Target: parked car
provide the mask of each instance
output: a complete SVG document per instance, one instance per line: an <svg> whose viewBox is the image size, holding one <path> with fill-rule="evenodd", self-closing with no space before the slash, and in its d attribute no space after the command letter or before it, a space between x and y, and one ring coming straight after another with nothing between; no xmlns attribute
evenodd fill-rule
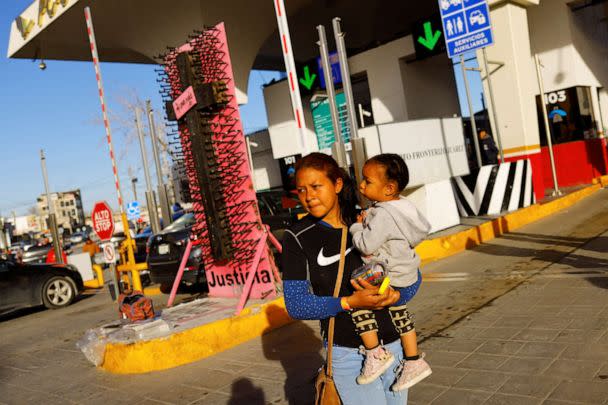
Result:
<svg viewBox="0 0 608 405"><path fill-rule="evenodd" d="M83 282L80 274L72 267L68 265L24 264L8 260L0 260L0 313L6 313L20 308L43 305L50 310L69 306L83 290Z"/></svg>
<svg viewBox="0 0 608 405"><path fill-rule="evenodd" d="M148 239L153 235L152 230L150 226L144 228L141 233L136 234L134 238L135 242L135 249L134 256L135 254L135 259L137 263L144 262L147 260L147 247Z"/></svg>
<svg viewBox="0 0 608 405"><path fill-rule="evenodd" d="M45 263L47 255L50 249L53 249L53 243L47 243L40 245L31 247L23 253L22 259L23 263Z"/></svg>
<svg viewBox="0 0 608 405"><path fill-rule="evenodd" d="M71 244L76 244L84 242L87 238L88 236L86 233L82 232L75 232L70 236L69 240Z"/></svg>
<svg viewBox="0 0 608 405"><path fill-rule="evenodd" d="M156 235L149 238L147 249L147 261L152 283L157 283L161 285L161 290L167 290L173 283L191 231L191 229L195 222L194 213L186 213ZM182 283L187 285L205 283L206 281L200 248L196 247L192 250L184 272L182 278Z"/></svg>
<svg viewBox="0 0 608 405"><path fill-rule="evenodd" d="M264 191L256 193L258 200L258 205L262 222L270 227L272 234L280 241L282 241L285 229L298 220L298 214L306 213L295 195L282 190L274 190Z"/></svg>

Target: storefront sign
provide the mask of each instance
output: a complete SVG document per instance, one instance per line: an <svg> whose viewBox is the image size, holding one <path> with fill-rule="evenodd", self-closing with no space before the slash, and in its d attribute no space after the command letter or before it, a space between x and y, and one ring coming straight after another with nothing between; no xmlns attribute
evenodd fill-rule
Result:
<svg viewBox="0 0 608 405"><path fill-rule="evenodd" d="M63 13L76 4L77 0L39 0L32 3L25 11L15 18L11 27L11 32L8 49L8 56L12 55L24 45L58 18Z"/></svg>

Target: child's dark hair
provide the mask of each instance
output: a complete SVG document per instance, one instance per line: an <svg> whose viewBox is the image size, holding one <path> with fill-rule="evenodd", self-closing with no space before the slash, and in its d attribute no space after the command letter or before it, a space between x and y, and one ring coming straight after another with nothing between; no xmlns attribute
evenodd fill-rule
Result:
<svg viewBox="0 0 608 405"><path fill-rule="evenodd" d="M407 165L400 155L389 153L377 155L369 159L366 163L375 163L384 167L385 171L385 175L388 180L396 182L398 187L398 191L401 192L409 184L409 171Z"/></svg>
<svg viewBox="0 0 608 405"><path fill-rule="evenodd" d="M356 222L358 211L356 207L359 203L355 185L351 178L337 163L331 156L321 153L311 153L297 162L295 167L296 175L299 170L310 168L324 172L329 179L335 184L338 179L342 179L343 187L338 195L338 199L340 206L341 217L344 223L349 226Z"/></svg>

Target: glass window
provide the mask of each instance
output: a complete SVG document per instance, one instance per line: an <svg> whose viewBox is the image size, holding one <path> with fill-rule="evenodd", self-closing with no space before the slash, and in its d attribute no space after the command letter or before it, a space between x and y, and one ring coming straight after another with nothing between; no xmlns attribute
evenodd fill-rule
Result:
<svg viewBox="0 0 608 405"><path fill-rule="evenodd" d="M597 138L598 134L596 122L592 112L590 87L577 86L569 88L553 91L545 94L545 102L547 111L552 142L557 144L588 139ZM547 146L544 121L540 104L540 97L536 95L538 122L539 122L540 140L542 146Z"/></svg>

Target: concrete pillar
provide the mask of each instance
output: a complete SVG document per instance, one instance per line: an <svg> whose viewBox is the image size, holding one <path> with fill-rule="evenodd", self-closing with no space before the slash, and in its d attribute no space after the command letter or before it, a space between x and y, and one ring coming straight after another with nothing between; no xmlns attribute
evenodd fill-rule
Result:
<svg viewBox="0 0 608 405"><path fill-rule="evenodd" d="M535 68L530 42L527 13L526 8L518 2L503 2L491 2L491 17L495 44L487 48L489 68L492 73L492 81L494 93L498 123L503 145L505 160L510 161L522 159L531 159L533 174L533 182L537 199L542 198L544 194L542 162L540 152L540 140L535 97L538 93L538 86ZM481 50L477 54L478 60L482 60ZM484 91L487 95L487 85L484 80ZM483 70L483 62L479 65ZM500 62L500 66L493 62ZM482 71L484 77L487 73Z"/></svg>

